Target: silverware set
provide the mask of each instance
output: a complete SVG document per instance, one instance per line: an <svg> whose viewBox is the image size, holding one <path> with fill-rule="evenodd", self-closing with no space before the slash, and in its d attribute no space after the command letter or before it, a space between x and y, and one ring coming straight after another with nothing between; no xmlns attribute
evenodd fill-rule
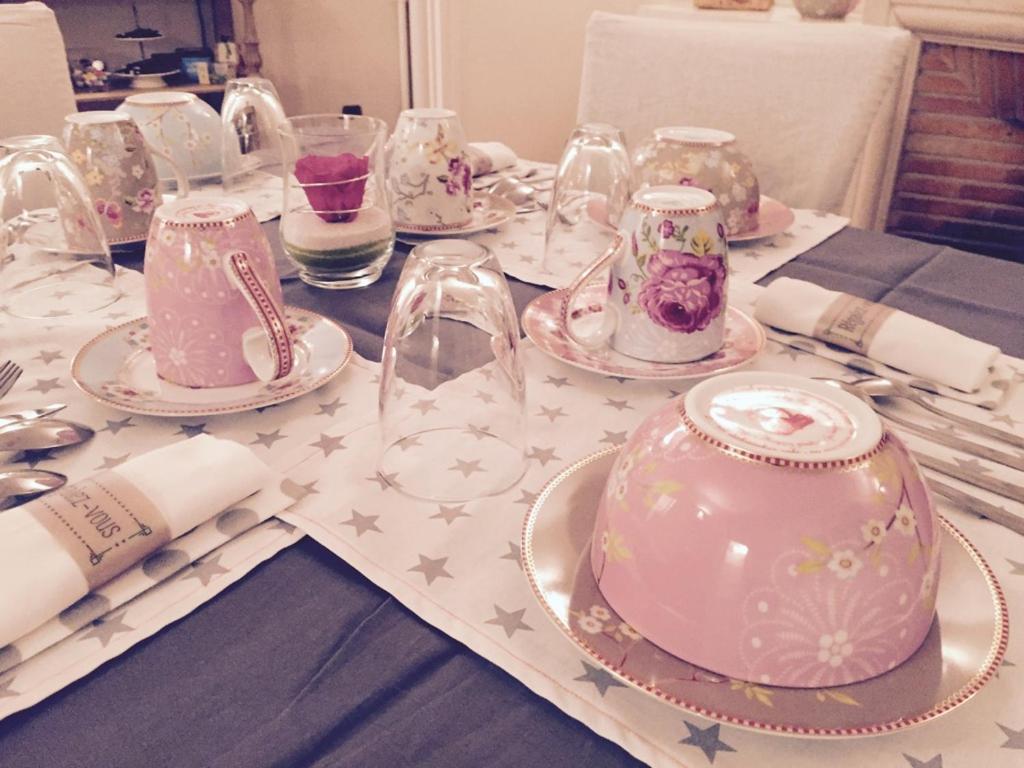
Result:
<svg viewBox="0 0 1024 768"><path fill-rule="evenodd" d="M67 407L62 403L54 403L40 408L24 410L0 416L0 454L11 453L15 456L26 451L55 449L79 444L92 438L95 433L90 427L66 420L49 418ZM67 481L67 477L60 473L35 469L0 470L0 511L16 506L42 494L63 486ZM8 393L22 373L22 369L11 361L0 362L0 398Z"/></svg>
<svg viewBox="0 0 1024 768"><path fill-rule="evenodd" d="M1024 439L1019 435L970 420L935 406L919 393L905 384L880 377L866 377L849 382L830 378L820 379L856 396L865 402L885 420L938 444L970 456L1000 464L1018 471L1024 471L1024 457L958 436L952 431L924 425L884 407L886 399L904 398L952 426L958 427L963 433L999 441L1007 446L1024 447ZM953 462L917 451L914 456L923 467L1019 503L1024 503L1024 486L989 475L967 462ZM1024 518L1003 508L975 497L929 475L929 486L933 492L964 508L988 518L1024 535Z"/></svg>
<svg viewBox="0 0 1024 768"><path fill-rule="evenodd" d="M22 369L17 364L10 360L0 363L0 397L5 396L10 390L22 374Z"/></svg>

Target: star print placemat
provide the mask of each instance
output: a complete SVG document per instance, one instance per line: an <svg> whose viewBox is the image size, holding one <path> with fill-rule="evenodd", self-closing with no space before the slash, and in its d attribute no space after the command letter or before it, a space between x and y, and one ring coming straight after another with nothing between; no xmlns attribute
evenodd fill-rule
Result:
<svg viewBox="0 0 1024 768"><path fill-rule="evenodd" d="M600 256L611 241L610 232L597 226L581 230L577 242L553 245L551 254L545 254L545 210L519 214L503 227L472 236L474 240L490 248L499 260L505 273L528 283L555 288L565 288L581 270ZM729 245L729 269L733 280L752 283L824 241L849 224L847 218L824 212L798 209L794 211L795 221L788 229L776 236L748 243ZM550 193L544 192L538 196L546 202Z"/></svg>
<svg viewBox="0 0 1024 768"><path fill-rule="evenodd" d="M395 489L404 482L400 473L385 478L375 474L376 428L369 422L340 421L325 432L339 439L345 450L324 449L292 474L296 483L315 483L318 490L293 506L285 516L424 618L502 668L571 715L652 765L781 766L938 766L981 761L987 766L1019 766L1024 742L1024 680L1017 666L1024 643L1012 635L1005 667L975 700L933 724L891 736L835 742L772 737L718 724L670 707L621 683L578 652L550 622L534 598L521 569L519 540L524 513L548 480L568 464L599 449L622 444L644 416L687 388L685 384L628 381L586 373L553 360L526 343L520 348L526 361L529 429L526 473L517 486L502 495L463 504L433 504L412 500ZM1024 608L1024 566L1019 535L960 511L943 508L985 554L1006 589L1011 614ZM478 369L431 392L408 387L403 397L424 410L441 407L453 398L469 411L488 384L487 369ZM754 365L759 368L826 376L845 372L839 365L774 343ZM491 458L475 438L470 414L462 453L421 471L462 474L471 480L488 471ZM1024 424L1024 397L1019 396L1000 413Z"/></svg>

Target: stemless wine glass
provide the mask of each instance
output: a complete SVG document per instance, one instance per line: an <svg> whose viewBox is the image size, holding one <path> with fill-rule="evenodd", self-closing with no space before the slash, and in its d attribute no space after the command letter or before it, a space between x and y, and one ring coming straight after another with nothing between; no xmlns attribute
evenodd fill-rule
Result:
<svg viewBox="0 0 1024 768"><path fill-rule="evenodd" d="M332 289L356 288L371 284L378 279L393 252L395 235L384 177L383 149L386 138L386 124L380 119L363 116L327 114L293 117L279 127L287 171L280 233L285 252L298 266L300 279L311 285Z"/></svg>
<svg viewBox="0 0 1024 768"><path fill-rule="evenodd" d="M221 113L223 167L222 176L224 187L229 192L243 187L267 173L281 177L283 173L281 141L278 129L287 118L276 89L270 80L258 77L243 77L227 81Z"/></svg>
<svg viewBox="0 0 1024 768"><path fill-rule="evenodd" d="M464 501L499 494L517 483L525 469L525 379L518 351L518 323L510 293L498 260L484 246L465 240L436 240L419 245L411 251L397 285L386 329L379 395L379 420L382 440L378 476L398 490L416 498L448 503Z"/></svg>
<svg viewBox="0 0 1024 768"><path fill-rule="evenodd" d="M115 271L108 242L84 181L70 160L61 153L46 149L16 149L0 161L0 300L11 315L28 318L52 318L76 316L98 310L116 301L122 295L115 283Z"/></svg>
<svg viewBox="0 0 1024 768"><path fill-rule="evenodd" d="M544 269L569 281L581 266L606 249L613 237L630 195L630 164L622 131L614 126L602 123L586 123L576 127L568 140L557 169L547 218L545 238Z"/></svg>

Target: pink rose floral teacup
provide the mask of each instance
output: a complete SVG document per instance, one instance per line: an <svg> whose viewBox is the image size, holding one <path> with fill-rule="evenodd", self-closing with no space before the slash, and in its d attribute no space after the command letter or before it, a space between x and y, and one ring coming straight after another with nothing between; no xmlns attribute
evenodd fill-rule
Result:
<svg viewBox="0 0 1024 768"><path fill-rule="evenodd" d="M635 193L621 220L618 233L606 253L581 273L567 290L563 304L563 322L566 334L584 348L609 344L614 350L636 359L664 363L680 363L701 359L718 351L724 343L728 275L726 231L715 196L702 188L678 186L654 186ZM577 307L578 295L596 273L610 266L607 301L603 307ZM600 327L588 327L581 319L601 316Z"/></svg>
<svg viewBox="0 0 1024 768"><path fill-rule="evenodd" d="M155 213L146 250L144 270L150 341L158 375L164 380L190 387L223 387L284 378L294 366L294 353L285 318L281 288L271 247L247 203L231 198L177 200L163 205Z"/></svg>
<svg viewBox="0 0 1024 768"><path fill-rule="evenodd" d="M69 157L82 173L110 244L137 242L146 238L154 210L162 203L153 156L165 157L175 170L180 198L187 196L189 189L187 180L170 158L148 144L131 116L116 111L93 111L71 114L65 117L64 141Z"/></svg>

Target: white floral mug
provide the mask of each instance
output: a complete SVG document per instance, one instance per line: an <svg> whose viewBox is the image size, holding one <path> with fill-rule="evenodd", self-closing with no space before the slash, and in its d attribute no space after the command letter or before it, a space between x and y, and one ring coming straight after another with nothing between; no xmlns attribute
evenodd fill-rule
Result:
<svg viewBox="0 0 1024 768"><path fill-rule="evenodd" d="M419 108L402 111L387 145L388 184L394 220L401 228L425 231L442 231L467 225L472 219L472 171L460 122L455 112L445 109Z"/></svg>
<svg viewBox="0 0 1024 768"><path fill-rule="evenodd" d="M145 241L154 211L161 203L158 181L153 159L154 154L166 158L176 173L179 197L188 195L188 181L170 158L148 145L138 127L129 115L113 111L93 111L71 114L65 117L64 140L68 156L81 172L88 186L92 200L110 244Z"/></svg>
<svg viewBox="0 0 1024 768"><path fill-rule="evenodd" d="M609 343L613 350L644 361L678 363L700 359L719 351L724 341L727 295L727 235L716 196L701 188L678 186L654 186L636 192L622 217L618 233L609 249L579 275L565 292L562 308L563 331L580 346L593 347ZM596 273L610 266L607 301L601 306L576 307L578 295ZM599 324L587 323L595 316L601 317Z"/></svg>

